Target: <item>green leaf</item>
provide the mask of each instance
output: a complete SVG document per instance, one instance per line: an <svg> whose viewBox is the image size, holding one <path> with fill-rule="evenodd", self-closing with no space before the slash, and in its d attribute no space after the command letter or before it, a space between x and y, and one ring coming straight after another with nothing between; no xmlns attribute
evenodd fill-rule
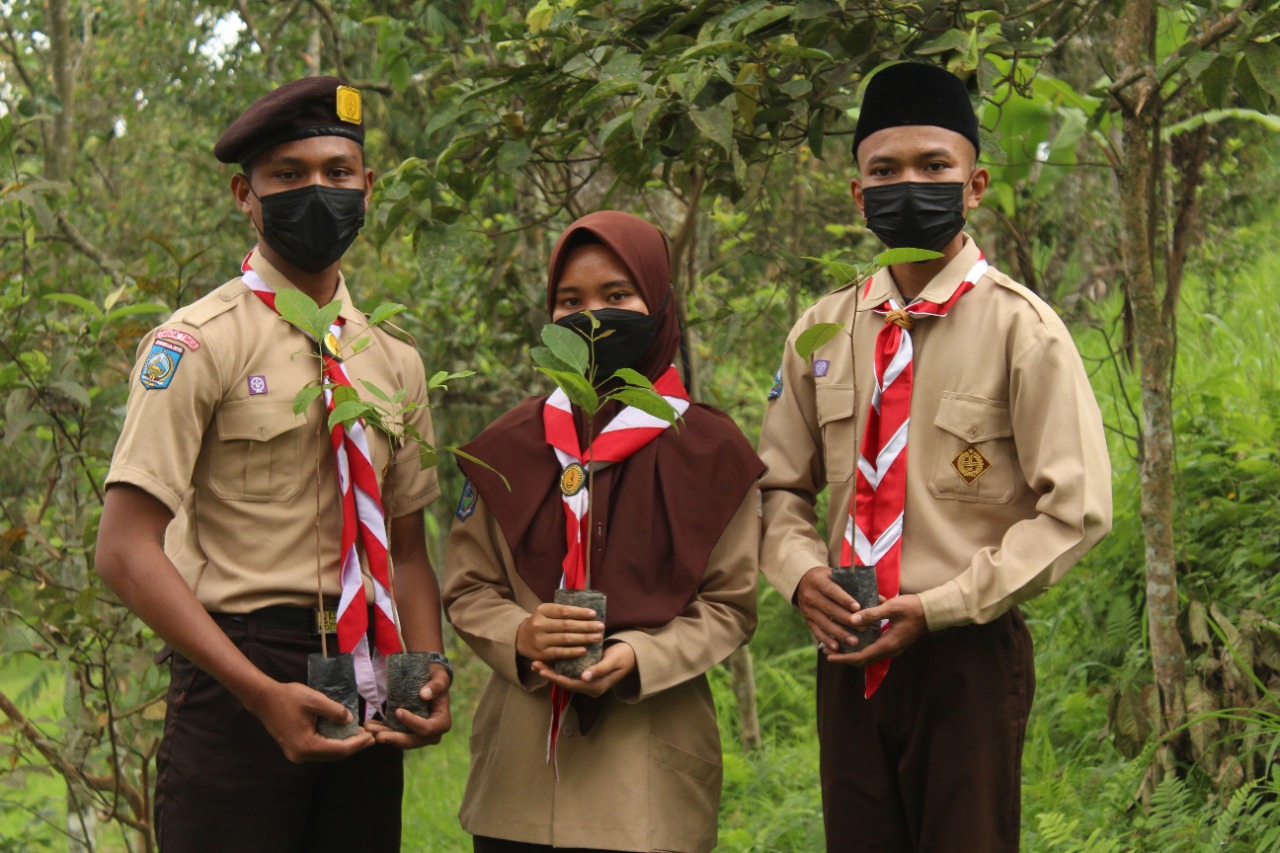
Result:
<svg viewBox="0 0 1280 853"><path fill-rule="evenodd" d="M653 391L636 387L628 386L610 393L607 397L633 407L653 416L672 423L680 416L667 400Z"/></svg>
<svg viewBox="0 0 1280 853"><path fill-rule="evenodd" d="M318 397L323 393L323 388L316 386L306 386L299 390L294 399L293 404L293 414L298 415L303 414Z"/></svg>
<svg viewBox="0 0 1280 853"><path fill-rule="evenodd" d="M63 380L51 382L49 387L59 391L76 402L83 408L88 408L89 404L89 395L87 390L82 386L74 382Z"/></svg>
<svg viewBox="0 0 1280 853"><path fill-rule="evenodd" d="M336 300L332 300L317 311L317 321L320 325L320 333L316 338L322 338L324 334L328 333L331 327L336 320L342 308L342 304Z"/></svg>
<svg viewBox="0 0 1280 853"><path fill-rule="evenodd" d="M373 312L369 315L368 320L369 325L374 326L381 324L390 318L403 311L407 310L405 305L397 303L385 303L376 307Z"/></svg>
<svg viewBox="0 0 1280 853"><path fill-rule="evenodd" d="M504 172L513 172L526 164L531 156L531 150L528 144L521 139L504 143L499 150L496 160L497 167Z"/></svg>
<svg viewBox="0 0 1280 853"><path fill-rule="evenodd" d="M687 49L679 58L679 62L710 56L745 50L747 46L741 41L730 39L701 43Z"/></svg>
<svg viewBox="0 0 1280 853"><path fill-rule="evenodd" d="M77 294L67 293L53 293L45 296L44 298L51 301L60 302L78 307L95 318L99 318L103 317L103 311L99 306L84 297Z"/></svg>
<svg viewBox="0 0 1280 853"><path fill-rule="evenodd" d="M374 411L370 405L362 401L356 400L349 400L336 405L329 416L327 426L330 431L339 423L348 423L367 415L373 414Z"/></svg>
<svg viewBox="0 0 1280 853"><path fill-rule="evenodd" d="M726 155L731 155L733 143L733 115L731 109L722 102L706 109L691 111L690 117L702 134L722 148Z"/></svg>
<svg viewBox="0 0 1280 853"><path fill-rule="evenodd" d="M547 347L544 346L532 347L529 354L536 365L550 370L559 371L574 372L574 367L560 359Z"/></svg>
<svg viewBox="0 0 1280 853"><path fill-rule="evenodd" d="M633 115L632 111L628 110L613 118L608 121L601 130L598 139L597 146L602 150L606 147L608 143L617 131L631 122Z"/></svg>
<svg viewBox="0 0 1280 853"><path fill-rule="evenodd" d="M802 256L804 260L812 261L822 266L826 272L843 284L855 280L863 278L866 274L861 266L842 261L832 260L811 256Z"/></svg>
<svg viewBox="0 0 1280 853"><path fill-rule="evenodd" d="M475 375L474 371L468 370L452 373L443 370L435 373L428 382L428 390L441 389L448 390L447 382L457 379L469 377Z"/></svg>
<svg viewBox="0 0 1280 853"><path fill-rule="evenodd" d="M318 306L310 297L298 290L289 289L277 292L275 302L277 310L286 321L318 340L328 331L328 324L321 325Z"/></svg>
<svg viewBox="0 0 1280 853"><path fill-rule="evenodd" d="M373 396L387 403L391 403L391 397L385 392L373 383L365 379L360 380L364 386Z"/></svg>
<svg viewBox="0 0 1280 853"><path fill-rule="evenodd" d="M447 451L454 455L472 462L493 473L499 477L508 491L512 490L509 482L505 476L499 471L479 458L466 452L455 446L449 446L441 449Z"/></svg>
<svg viewBox="0 0 1280 853"><path fill-rule="evenodd" d="M600 405L598 396L594 388L586 378L580 374L566 371L556 371L540 367L536 370L550 377L565 393L571 402L589 414L594 415L598 410Z"/></svg>
<svg viewBox="0 0 1280 853"><path fill-rule="evenodd" d="M124 305L113 309L106 313L104 321L108 323L124 317L151 314L164 313L171 310L168 305L156 302L141 303Z"/></svg>
<svg viewBox="0 0 1280 853"><path fill-rule="evenodd" d="M620 95L634 93L639 89L639 81L626 79L613 79L598 84L591 89L577 102L576 107L580 109L600 101Z"/></svg>
<svg viewBox="0 0 1280 853"><path fill-rule="evenodd" d="M629 385L647 389L653 391L654 387L653 383L644 375L633 369L624 367L614 372L613 376L620 379Z"/></svg>
<svg viewBox="0 0 1280 853"><path fill-rule="evenodd" d="M583 336L573 330L552 324L543 326L541 337L544 343L554 356L578 374L585 374L589 364L590 356L589 347Z"/></svg>
<svg viewBox="0 0 1280 853"><path fill-rule="evenodd" d="M807 360L818 349L837 335L844 326L840 323L818 323L806 330L798 336L795 342L795 350L802 359Z"/></svg>
<svg viewBox="0 0 1280 853"><path fill-rule="evenodd" d="M965 49L969 40L969 36L964 30L954 29L946 32L937 38L924 45L914 48L913 53L917 55L930 55Z"/></svg>
<svg viewBox="0 0 1280 853"><path fill-rule="evenodd" d="M748 18L741 27L738 33L742 36L746 36L771 25L782 19L790 16L794 10L793 6L780 4L759 10Z"/></svg>
<svg viewBox="0 0 1280 853"><path fill-rule="evenodd" d="M1244 50L1245 58L1258 84L1274 99L1280 99L1280 43L1273 41L1262 43L1250 41L1246 44Z"/></svg>
<svg viewBox="0 0 1280 853"><path fill-rule="evenodd" d="M788 43L779 43L772 45L773 50L782 55L798 59L802 59L835 62L834 57L826 51L820 49L796 45Z"/></svg>
<svg viewBox="0 0 1280 853"><path fill-rule="evenodd" d="M876 256L875 262L878 266L885 267L897 264L930 260L943 257L942 253L929 250L903 247L903 248L889 249Z"/></svg>

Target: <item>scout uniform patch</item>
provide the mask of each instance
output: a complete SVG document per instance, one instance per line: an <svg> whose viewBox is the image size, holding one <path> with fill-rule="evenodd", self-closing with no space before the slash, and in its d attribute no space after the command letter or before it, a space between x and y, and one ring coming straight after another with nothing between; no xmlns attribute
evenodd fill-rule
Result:
<svg viewBox="0 0 1280 853"><path fill-rule="evenodd" d="M252 375L247 378L248 391L251 396L266 394L268 391L268 386L264 375Z"/></svg>
<svg viewBox="0 0 1280 853"><path fill-rule="evenodd" d="M456 516L459 521L466 521L473 513L477 503L478 495L472 482L468 479L466 481L456 509Z"/></svg>
<svg viewBox="0 0 1280 853"><path fill-rule="evenodd" d="M974 445L969 445L951 461L953 467L966 484L971 485L993 466Z"/></svg>
<svg viewBox="0 0 1280 853"><path fill-rule="evenodd" d="M780 368L775 374L774 379L774 384L768 394L768 400L773 400L779 398L783 392L783 380Z"/></svg>
<svg viewBox="0 0 1280 853"><path fill-rule="evenodd" d="M176 329L161 329L156 333L155 340L164 340L180 344L193 351L199 348L200 344L194 336L184 331Z"/></svg>
<svg viewBox="0 0 1280 853"><path fill-rule="evenodd" d="M184 352L181 347L156 341L144 361L140 378L141 384L148 389L162 390L168 387L177 369Z"/></svg>
<svg viewBox="0 0 1280 853"><path fill-rule="evenodd" d="M564 496L571 496L577 494L585 486L587 478L584 468L577 462L573 462L564 468L560 481L560 488Z"/></svg>
<svg viewBox="0 0 1280 853"><path fill-rule="evenodd" d="M824 377L827 375L831 361L824 359L819 359L814 361L813 372L813 377Z"/></svg>

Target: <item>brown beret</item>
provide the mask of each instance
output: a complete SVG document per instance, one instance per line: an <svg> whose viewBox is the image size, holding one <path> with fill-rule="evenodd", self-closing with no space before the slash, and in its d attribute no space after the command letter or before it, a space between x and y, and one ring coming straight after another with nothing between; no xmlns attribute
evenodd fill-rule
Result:
<svg viewBox="0 0 1280 853"><path fill-rule="evenodd" d="M333 135L348 138L363 146L364 130L360 93L335 76L305 78L282 85L254 102L224 131L214 147L214 155L220 162L246 164L272 146L308 137Z"/></svg>

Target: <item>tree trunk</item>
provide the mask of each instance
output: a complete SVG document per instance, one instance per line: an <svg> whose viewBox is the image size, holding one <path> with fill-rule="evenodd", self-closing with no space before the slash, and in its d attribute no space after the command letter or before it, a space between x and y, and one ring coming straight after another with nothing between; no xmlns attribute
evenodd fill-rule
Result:
<svg viewBox="0 0 1280 853"><path fill-rule="evenodd" d="M701 401L702 391L696 329L689 327L687 307L693 291L695 247L702 181L700 173L692 177L693 185L688 193L681 223L672 241L671 266L673 293L689 359L688 390L692 401ZM749 647L744 645L729 656L728 664L739 717L743 748L748 752L757 749L762 743L759 719L753 660Z"/></svg>
<svg viewBox="0 0 1280 853"><path fill-rule="evenodd" d="M1141 493L1141 516L1145 546L1147 609L1154 679L1160 702L1156 734L1159 738L1177 730L1185 720L1186 652L1175 623L1179 612L1173 527L1173 425L1170 383L1177 304L1165 306L1160 298L1150 226L1155 213L1150 207L1155 170L1164 164L1152 162L1157 113L1161 108L1154 72L1154 0L1129 0L1119 20L1116 54L1123 69L1142 69L1136 82L1115 94L1121 105L1123 150L1118 176L1122 211L1122 251L1127 292L1133 310L1135 342L1140 365L1142 419L1139 470ZM1173 769L1173 741L1166 742L1159 747L1148 786Z"/></svg>

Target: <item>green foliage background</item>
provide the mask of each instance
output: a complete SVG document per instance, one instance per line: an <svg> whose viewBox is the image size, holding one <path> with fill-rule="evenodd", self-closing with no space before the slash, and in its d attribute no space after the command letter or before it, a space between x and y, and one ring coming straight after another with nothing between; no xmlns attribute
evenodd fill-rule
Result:
<svg viewBox="0 0 1280 853"><path fill-rule="evenodd" d="M1024 756L1024 843L1028 850L1280 850L1280 668L1278 531L1280 404L1274 283L1280 275L1274 190L1280 181L1274 114L1280 86L1277 3L1163 3L1159 31L1174 148L1191 138L1205 156L1180 316L1174 402L1178 458L1176 534L1193 718L1182 772L1139 797L1154 747L1137 456L1140 410L1119 261L1119 209L1145 200L1119 198L1109 165L1119 135L1108 91L1117 2L699 2L570 0L438 2L212 2L0 0L0 429L0 699L0 850L80 850L67 834L86 834L103 850L147 849L150 762L158 739L165 673L152 662L159 643L104 590L91 569L102 490L138 338L169 312L231 278L255 236L227 198L231 173L209 155L219 131L267 88L305 73L341 73L366 92L367 160L379 174L367 229L343 264L364 307L397 301L431 372L478 374L452 383L434 413L442 443L461 443L526 394L550 389L527 355L546 319L542 293L548 254L557 231L582 212L610 206L647 215L670 235L700 396L730 413L754 438L786 332L802 308L839 282L824 261L866 262L878 250L847 197L854 170L847 151L861 81L884 62L910 56L940 62L975 78L993 187L971 230L997 264L1035 288L1066 316L1085 356L1110 434L1116 498L1116 529L1062 584L1026 608L1037 645L1038 693ZM765 587L753 650L764 746L744 751L728 670L712 672L726 754L723 850L820 850L811 641L793 611ZM454 816L466 775L470 709L488 673L456 638L455 730L441 746L411 755L405 800L406 850L468 849ZM449 461L440 468L445 496L427 516L437 565L462 479ZM1155 206L1160 244L1173 244L1176 176L1167 169ZM1195 41L1216 15L1237 17L1233 38L1202 47Z"/></svg>

